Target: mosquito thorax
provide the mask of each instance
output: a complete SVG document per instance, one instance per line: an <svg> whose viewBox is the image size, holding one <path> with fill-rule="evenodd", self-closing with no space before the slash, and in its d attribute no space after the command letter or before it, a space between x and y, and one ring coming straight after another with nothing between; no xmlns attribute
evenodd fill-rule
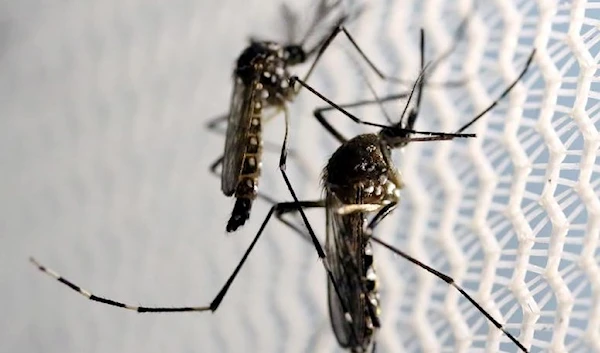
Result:
<svg viewBox="0 0 600 353"><path fill-rule="evenodd" d="M304 52L301 47L299 50L296 45L283 46L275 42L267 41L253 41L242 53L239 57L236 64L235 74L236 78L241 79L244 84L250 84L255 77L258 71L260 71L260 82L263 88L260 93L260 97L264 101L266 105L279 105L286 100L291 100L294 94L293 89L289 87L288 80L289 74L287 70L287 66L299 63L298 60L304 56Z"/></svg>
<svg viewBox="0 0 600 353"><path fill-rule="evenodd" d="M328 161L323 174L324 186L345 204L352 204L356 202L357 192L359 192L363 204L384 204L388 201L397 201L399 197L399 191L402 186L400 175L391 161L391 151L378 134L363 134L353 138L340 146Z"/></svg>

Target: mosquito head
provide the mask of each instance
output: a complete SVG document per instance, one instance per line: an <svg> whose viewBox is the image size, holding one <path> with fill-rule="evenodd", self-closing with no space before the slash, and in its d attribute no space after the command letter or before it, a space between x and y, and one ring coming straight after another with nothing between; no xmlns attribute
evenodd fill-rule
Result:
<svg viewBox="0 0 600 353"><path fill-rule="evenodd" d="M379 131L379 135L381 139L385 141L390 145L395 145L392 141L404 140L410 137L410 131L405 129L402 123L400 123L384 127L384 128Z"/></svg>
<svg viewBox="0 0 600 353"><path fill-rule="evenodd" d="M382 203L388 200L397 200L399 196L399 190L402 186L400 175L394 166L391 159L391 151L386 142L376 134L363 134L352 139L343 144L330 158L323 174L324 185L328 191L334 194L344 203L350 204L356 202L358 191L363 203Z"/></svg>
<svg viewBox="0 0 600 353"><path fill-rule="evenodd" d="M301 45L288 45L284 47L284 52L285 52L287 56L287 60L288 65L295 65L300 64L306 61L307 57L305 50L303 49Z"/></svg>

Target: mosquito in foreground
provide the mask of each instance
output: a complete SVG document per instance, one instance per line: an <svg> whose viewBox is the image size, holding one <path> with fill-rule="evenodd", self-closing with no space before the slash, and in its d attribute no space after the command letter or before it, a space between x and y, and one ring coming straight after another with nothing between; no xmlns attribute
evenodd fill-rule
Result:
<svg viewBox="0 0 600 353"><path fill-rule="evenodd" d="M340 0L335 1L329 4L327 0L321 0L315 11L314 18L304 38L298 42L293 38L298 19L287 7L283 6L283 16L289 24L288 37L288 44L281 44L271 41L251 40L250 44L238 58L233 75L234 86L228 115L209 121L208 128L215 130L218 124L226 120L227 124L224 152L210 167L211 171L218 176L217 167L221 165L221 191L228 197L235 196L236 201L226 228L226 232L232 232L244 225L249 218L253 202L258 195L258 184L260 175L263 143L262 134L262 126L264 111L268 108L274 108L274 112L266 121L283 111L285 122L285 131L281 149L283 153L287 153L287 139L290 125L287 104L293 100L299 92L301 86L290 86L288 80L290 75L287 68L304 63L310 58L314 57L313 63L305 75L303 81L307 81L322 55L339 33L343 33L366 64L381 79L392 82L405 83L408 81L383 74L365 54L343 25L360 13L362 9L356 10L352 16L344 13L338 16L330 33L319 40L316 45L305 49L306 43L313 33L340 5ZM436 64L449 55L457 46L458 41L437 60ZM463 36L466 18L457 29L456 37ZM445 86L460 85L465 81L444 83Z"/></svg>
<svg viewBox="0 0 600 353"><path fill-rule="evenodd" d="M391 151L416 141L448 140L458 137L475 137L460 134L498 104L527 72L535 53L534 49L520 74L490 106L452 134L418 132L413 129L419 112L424 79L423 57L421 63L422 74L412 90L398 124L387 126L362 121L348 112L345 108L369 104L365 102L359 104L337 105L295 76L290 79L290 86L299 83L331 106L315 110L314 115L341 144L330 158L323 172L322 181L326 199L315 201L299 201L284 173L288 187L297 205L293 211L287 208L281 213L300 211L304 222L313 240L314 234L302 208L326 208L326 257L322 256L329 270L328 295L331 324L339 345L355 353L373 352L375 348L375 334L380 327L379 317L380 309L371 240L429 272L456 289L496 327L524 352L528 352L524 345L509 332L449 276L440 272L374 236L373 231L377 225L397 207L403 183L400 172L394 166L391 157ZM336 109L357 123L380 127L379 134L361 134L349 140L324 120L322 112ZM415 108L406 113L415 89L417 93ZM416 134L429 134L431 137L412 137ZM388 98L373 101L380 103ZM301 229L292 226L297 232Z"/></svg>

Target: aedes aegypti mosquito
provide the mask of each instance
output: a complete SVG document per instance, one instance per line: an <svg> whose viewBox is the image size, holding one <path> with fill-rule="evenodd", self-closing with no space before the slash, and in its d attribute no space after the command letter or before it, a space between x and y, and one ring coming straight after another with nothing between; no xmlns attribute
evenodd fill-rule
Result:
<svg viewBox="0 0 600 353"><path fill-rule="evenodd" d="M420 132L413 129L418 116L426 68L421 57L421 75L413 87L398 123L388 126L362 121L344 109L389 100L385 98L359 104L337 105L297 77L290 77L290 86L299 83L331 106L315 110L315 117L342 145L332 154L323 172L322 181L326 199L315 201L299 201L286 177L288 187L296 203L296 209L288 207L278 214L299 211L311 237L315 242L314 233L303 211L304 208L326 208L326 253L322 257L329 271L328 292L330 317L333 330L340 346L356 353L373 352L375 343L374 336L380 326L379 319L380 310L371 240L429 272L456 289L496 327L524 352L528 352L527 348L509 332L448 275L440 272L373 235L374 228L398 206L400 189L404 186L399 171L395 168L391 159L391 151L416 141L448 140L458 137L475 137L461 133L469 127L498 104L527 72L535 53L534 49L520 74L491 105L452 134ZM357 123L382 128L377 134L362 134L348 140L325 120L321 112L334 109L338 110ZM415 89L417 94L415 107L406 113ZM416 134L427 134L431 137L412 137ZM423 32L421 32L421 49L423 53ZM295 231L300 230L288 223Z"/></svg>
<svg viewBox="0 0 600 353"><path fill-rule="evenodd" d="M236 200L231 216L226 227L227 232L233 232L245 223L249 217L253 201L257 196L262 154L262 121L264 108L275 108L277 113L284 112L286 129L282 146L286 149L289 122L286 104L296 96L297 91L288 85L289 67L301 64L316 56L304 79L309 77L324 50L332 39L328 37L323 38L310 48L306 48L306 42L313 32L332 12L340 7L341 0L332 1L321 0L316 8L314 17L304 38L297 43L295 38L289 38L288 44L281 44L276 42L252 39L248 47L243 50L237 60L233 75L234 85L228 115L215 119L209 123L209 128L216 128L217 124L226 119L227 123L224 154L211 165L211 169L215 174L217 166L222 165L221 175L221 190L227 196L235 196ZM285 5L283 15L288 21L292 21L288 32L290 37L295 37L292 32L297 24L297 18ZM336 19L334 28L342 26L349 16L343 13Z"/></svg>
<svg viewBox="0 0 600 353"><path fill-rule="evenodd" d="M262 147L262 126L264 110L268 108L275 108L273 116L283 111L285 122L285 130L281 150L287 153L287 142L289 126L287 103L293 100L299 92L300 85L297 89L288 85L289 74L288 68L304 63L314 55L314 60L304 77L304 81L308 80L322 55L339 33L343 33L367 65L383 80L407 84L407 80L392 77L382 73L360 48L343 25L363 10L357 9L352 16L342 13L337 19L332 31L310 48L305 48L307 40L313 32L329 15L340 6L340 0L328 4L327 0L321 0L306 34L299 42L294 40L293 29L289 30L288 44L281 44L271 41L252 40L250 44L242 53L237 60L233 76L234 86L228 115L215 119L208 124L210 129L216 129L217 125L223 121L227 120L224 154L213 163L210 168L212 172L218 175L217 168L221 164L221 191L228 197L235 196L236 201L226 228L227 233L235 231L249 219L253 201L258 197L258 184L261 171ZM284 16L289 22L298 24L295 16L284 6ZM457 29L457 36L462 35L466 19ZM454 50L453 46L438 60L440 61ZM444 85L456 85L457 83L448 82Z"/></svg>

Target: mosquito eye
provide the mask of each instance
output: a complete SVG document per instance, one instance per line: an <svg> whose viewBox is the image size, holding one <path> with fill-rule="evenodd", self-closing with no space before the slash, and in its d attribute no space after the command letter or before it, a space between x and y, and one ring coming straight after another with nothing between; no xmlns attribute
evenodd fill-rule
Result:
<svg viewBox="0 0 600 353"><path fill-rule="evenodd" d="M286 47L286 51L288 54L288 63L292 65L294 64L298 64L304 62L306 59L306 55L303 48L300 46L296 45L293 45Z"/></svg>

